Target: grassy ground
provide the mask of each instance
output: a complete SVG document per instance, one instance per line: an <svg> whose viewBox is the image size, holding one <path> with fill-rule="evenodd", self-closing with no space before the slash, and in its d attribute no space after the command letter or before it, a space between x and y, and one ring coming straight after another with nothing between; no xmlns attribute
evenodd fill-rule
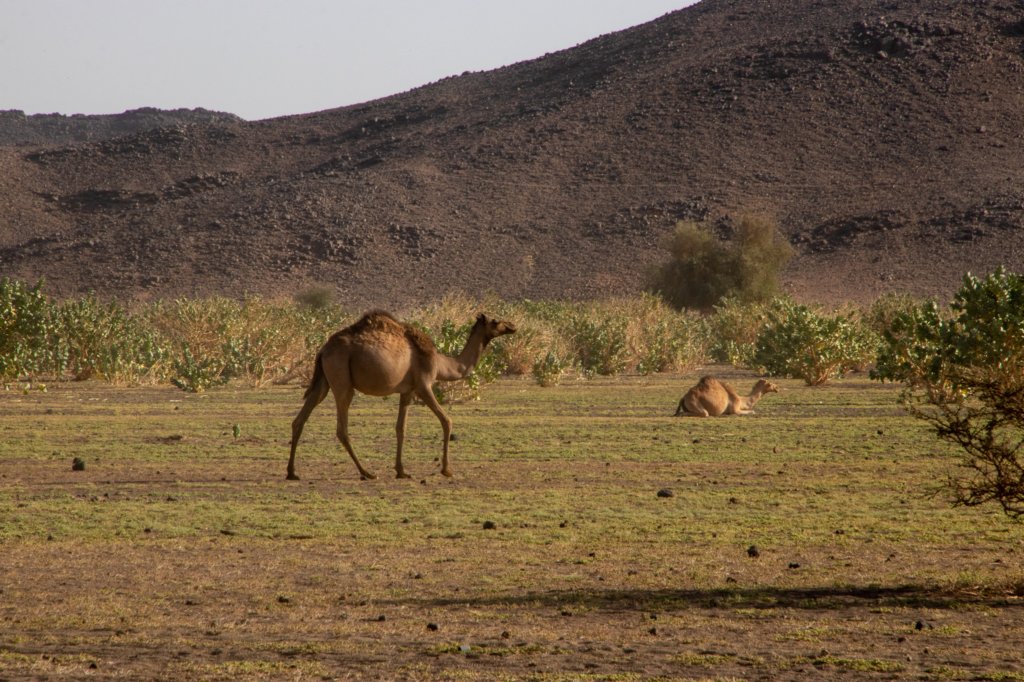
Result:
<svg viewBox="0 0 1024 682"><path fill-rule="evenodd" d="M670 416L694 375L596 379L543 389L526 380L506 380L485 390L484 401L454 406L453 480L438 475L439 425L422 406L412 409L405 458L411 482L392 479L396 399L357 397L350 422L355 448L379 480L363 482L337 445L330 400L309 420L298 457L299 483L284 480L291 420L302 401L298 386L187 395L175 389L120 389L93 383L52 385L47 392L0 392L0 679L225 679L239 677L286 679L490 680L807 679L841 675L843 679L1024 680L1024 569L1024 529L992 510L953 509L933 494L955 455L896 407L896 389L855 378L817 389L782 381L783 393L766 397L752 417L697 420ZM723 375L746 389L755 377L718 367ZM85 471L71 471L74 457L85 460Z"/></svg>

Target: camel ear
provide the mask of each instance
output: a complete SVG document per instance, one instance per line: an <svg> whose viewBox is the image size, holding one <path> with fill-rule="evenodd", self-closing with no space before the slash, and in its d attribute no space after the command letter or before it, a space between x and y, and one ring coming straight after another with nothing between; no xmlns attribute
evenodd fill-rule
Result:
<svg viewBox="0 0 1024 682"><path fill-rule="evenodd" d="M476 319L477 324L481 324L486 323L487 319L485 314L481 313L479 315L478 313L477 321Z"/></svg>

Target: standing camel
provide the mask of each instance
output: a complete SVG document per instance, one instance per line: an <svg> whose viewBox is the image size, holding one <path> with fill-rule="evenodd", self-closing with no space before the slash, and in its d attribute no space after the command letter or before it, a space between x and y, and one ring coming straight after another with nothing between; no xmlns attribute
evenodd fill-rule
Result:
<svg viewBox="0 0 1024 682"><path fill-rule="evenodd" d="M403 468L402 453L407 409L415 394L438 416L443 430L442 475L450 477L448 453L452 421L442 409L432 391L434 381L452 381L465 378L475 367L491 339L517 331L513 324L479 315L460 354L454 358L439 353L430 338L420 330L398 321L386 312L375 310L365 314L354 324L332 335L317 354L313 378L304 395L305 402L292 424L291 450L287 470L287 479L298 480L295 470L296 447L305 423L313 410L332 390L337 406L337 437L350 455L363 479L375 478L357 459L348 436L348 412L355 391L374 396L400 395L399 409L396 427L397 449L395 464L397 478L410 478Z"/></svg>

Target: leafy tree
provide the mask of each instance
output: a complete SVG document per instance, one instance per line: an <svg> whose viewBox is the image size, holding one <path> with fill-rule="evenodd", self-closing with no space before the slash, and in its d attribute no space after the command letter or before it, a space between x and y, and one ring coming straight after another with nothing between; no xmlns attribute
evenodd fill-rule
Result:
<svg viewBox="0 0 1024 682"><path fill-rule="evenodd" d="M933 301L897 315L886 332L872 377L905 384L901 399L912 414L929 424L939 438L961 447L960 475L951 475L947 483L956 504L971 506L995 502L1012 518L1024 517L1024 463L1020 460L1024 441L1024 278L1000 268L982 280L968 274L950 306L949 314L944 315Z"/></svg>
<svg viewBox="0 0 1024 682"><path fill-rule="evenodd" d="M766 301L777 293L779 275L792 256L792 248L780 233L775 222L765 216L743 215L737 220L735 238L724 242L718 239L709 223L680 222L664 245L671 258L654 271L650 278L650 287L675 306L708 310L727 295L743 302Z"/></svg>

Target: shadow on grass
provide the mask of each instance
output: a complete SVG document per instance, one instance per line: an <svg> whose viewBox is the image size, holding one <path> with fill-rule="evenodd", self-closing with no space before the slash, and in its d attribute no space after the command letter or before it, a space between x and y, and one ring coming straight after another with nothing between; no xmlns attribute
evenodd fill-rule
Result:
<svg viewBox="0 0 1024 682"><path fill-rule="evenodd" d="M515 595L458 599L452 598L426 600L408 599L385 602L396 605L444 606L545 606L554 608L617 611L666 611L692 609L773 609L778 608L824 610L841 610L851 608L897 608L901 607L946 609L970 606L996 608L1024 608L1024 585L1009 585L1000 590L976 591L920 585L903 585L891 587L870 586L862 587L855 586L819 588L743 588L739 587L698 590L586 590L535 592Z"/></svg>

